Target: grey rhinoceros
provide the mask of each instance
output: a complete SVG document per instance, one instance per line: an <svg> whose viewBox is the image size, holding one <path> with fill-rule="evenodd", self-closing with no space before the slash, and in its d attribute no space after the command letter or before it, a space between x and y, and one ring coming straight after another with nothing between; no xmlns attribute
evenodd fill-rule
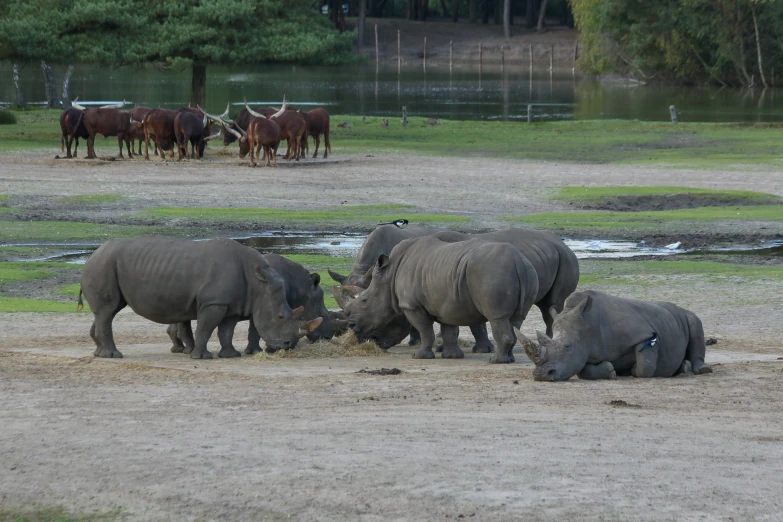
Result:
<svg viewBox="0 0 783 522"><path fill-rule="evenodd" d="M504 363L515 361L511 351L516 341L511 327L521 325L538 294L538 278L532 265L517 249L508 244L473 240L456 243L447 243L430 236L404 240L393 248L390 255L382 254L378 257L369 287L346 304L345 310L350 328L360 335L371 335L374 330L385 327L396 315L404 314L408 321L422 334L422 344L414 358L435 358L432 348L435 338L432 324L440 322L443 338L443 358L460 358L464 355L458 344L459 326L471 326L490 322L498 350L489 362Z"/></svg>
<svg viewBox="0 0 783 522"><path fill-rule="evenodd" d="M190 357L208 359L212 356L205 346L216 327L221 346L220 357L234 357L240 355L231 344L235 325L242 318L252 317L268 345L277 348L290 348L296 345L298 339L317 328L323 320L319 317L307 322L300 321L304 308L291 309L286 300L284 281L259 252L229 239L217 239L199 242L160 236L144 236L130 239L112 239L103 244L88 259L82 272L79 305L83 293L95 317L90 333L97 346L94 354L99 357L122 357L114 342L112 328L113 317L128 304L139 315L157 323L168 324L197 320L194 349Z"/></svg>
<svg viewBox="0 0 783 522"><path fill-rule="evenodd" d="M430 235L446 242L457 242L472 239L509 243L518 249L532 264L538 276L539 288L535 303L540 310L546 325L548 336L552 333L552 319L548 310L554 306L556 310L561 311L566 298L576 289L579 279L579 265L575 255L560 238L549 232L512 228L494 232L478 234L467 234L453 231L433 230ZM394 245L388 245L392 240L402 241L401 237L388 227L380 227L369 235L358 256L351 274L347 277L330 271L331 276L338 281L343 281L344 286L353 285L367 289L372 278L372 266L367 259L371 250L378 254L390 252ZM376 342L385 348L396 345L408 335L410 328L403 317L397 317L385 328L377 330L373 335ZM476 342L473 348L474 352L487 353L493 350L485 325L475 325L470 328ZM355 291L343 292L338 289L334 291L335 297L342 308ZM414 342L417 338L417 332L411 331L411 336ZM419 228L420 233L427 228ZM386 250L381 249L381 245L385 245Z"/></svg>
<svg viewBox="0 0 783 522"><path fill-rule="evenodd" d="M670 377L679 373L709 374L713 370L703 361L706 350L702 323L694 313L667 302L648 302L612 296L601 292L591 290L572 293L567 299L563 313L557 314L553 309L554 335L552 339L537 331L539 346L529 340L517 328L515 332L528 357L536 364L533 373L534 380L551 381L566 380L575 375L583 379L612 379L619 375L632 375L638 377Z"/></svg>
<svg viewBox="0 0 783 522"><path fill-rule="evenodd" d="M265 254L264 258L283 280L286 299L292 309L302 306L304 310L301 316L302 320L310 320L320 317L324 319L319 326L307 334L307 338L312 342L322 339L330 339L334 336L336 331L342 331L347 325L341 314L337 314L326 309L324 302L324 292L320 284L320 275L316 273L311 273L302 265L282 256L275 254ZM170 325L167 332L173 343L171 353L192 353L195 344L190 323L189 321ZM244 353L249 354L260 352L260 337L254 324L253 318L249 316L248 345ZM267 352L272 353L275 349L267 346Z"/></svg>

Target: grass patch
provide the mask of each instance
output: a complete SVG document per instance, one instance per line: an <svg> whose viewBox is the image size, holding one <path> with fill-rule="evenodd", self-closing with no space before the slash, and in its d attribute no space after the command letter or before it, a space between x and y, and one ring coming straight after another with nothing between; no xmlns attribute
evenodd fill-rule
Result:
<svg viewBox="0 0 783 522"><path fill-rule="evenodd" d="M416 223L462 223L470 221L466 217L444 214L420 214L411 212L416 208L410 205L387 204L377 205L345 206L329 210L299 211L263 208L205 208L159 207L140 212L137 216L152 218L175 219L187 219L199 221L248 222L349 222L375 223L405 217Z"/></svg>
<svg viewBox="0 0 783 522"><path fill-rule="evenodd" d="M346 274L350 272L354 261L352 258L340 258L323 255L287 254L285 257L302 265L310 271L319 273L321 280L320 285L324 291L324 302L327 309L338 309L340 308L333 296L332 291L332 286L340 286L338 282L334 281L329 275L327 270L331 269L340 273Z"/></svg>
<svg viewBox="0 0 783 522"><path fill-rule="evenodd" d="M761 192L732 190L719 190L674 186L611 186L599 187L567 186L562 188L551 198L573 202L599 202L616 196L646 196L680 194L709 196L718 201L734 201L741 200L763 204L776 203L780 201L779 197L775 195Z"/></svg>
<svg viewBox="0 0 783 522"><path fill-rule="evenodd" d="M21 243L34 242L71 242L82 241L99 243L111 238L128 237L134 237L140 235L171 232L167 229L141 226L112 225L59 221L14 221L0 223L0 242L11 243L17 242Z"/></svg>
<svg viewBox="0 0 783 522"><path fill-rule="evenodd" d="M562 213L546 213L504 218L506 221L526 223L541 228L578 230L608 230L617 229L650 230L658 229L667 222L745 221L783 221L783 207L775 205L755 206L706 207L661 211L619 212L584 212Z"/></svg>
<svg viewBox="0 0 783 522"><path fill-rule="evenodd" d="M69 268L75 270L78 268L63 263L47 262L0 262L0 284L16 281L27 281L47 278L53 275L52 269L58 269Z"/></svg>
<svg viewBox="0 0 783 522"><path fill-rule="evenodd" d="M8 297L0 295L0 313L7 313L32 312L45 312L68 313L76 312L77 305L76 301L70 303L66 302L50 300L41 300L25 298ZM85 308L79 313L85 313L89 312L89 308L85 302Z"/></svg>
<svg viewBox="0 0 783 522"><path fill-rule="evenodd" d="M124 199L122 196L106 194L88 194L86 195L68 196L53 200L57 203L67 205L95 205L115 203L122 201Z"/></svg>
<svg viewBox="0 0 783 522"><path fill-rule="evenodd" d="M680 276L699 275L703 276L709 281L717 282L732 279L754 280L765 279L779 281L783 281L783 266L772 266L752 265L706 261L617 261L581 260L580 265L581 274L579 285L639 285L639 276L659 276L663 278L671 278ZM659 284L655 282L650 284Z"/></svg>
<svg viewBox="0 0 783 522"><path fill-rule="evenodd" d="M62 508L11 509L0 507L0 522L92 522L118 520L121 512L117 511L106 513L95 513L76 515Z"/></svg>
<svg viewBox="0 0 783 522"><path fill-rule="evenodd" d="M0 125L9 125L16 124L17 120L15 115L12 111L6 110L0 110Z"/></svg>
<svg viewBox="0 0 783 522"><path fill-rule="evenodd" d="M423 125L426 118L412 117L404 129L397 119L392 119L389 128L381 126L381 117L369 117L363 123L360 116L332 115L332 136L336 154L395 154L404 153L516 158L555 161L605 163L664 163L704 168L734 164L779 164L782 146L779 138L781 124L769 123L733 124L699 123L681 123L675 126L669 123L616 120L545 122L530 125L517 122L440 120L441 125L431 126ZM13 111L19 123L0 126L0 152L15 150L51 149L60 147L59 110ZM117 154L116 139L96 140L98 154ZM337 128L338 122L348 122L352 128Z"/></svg>

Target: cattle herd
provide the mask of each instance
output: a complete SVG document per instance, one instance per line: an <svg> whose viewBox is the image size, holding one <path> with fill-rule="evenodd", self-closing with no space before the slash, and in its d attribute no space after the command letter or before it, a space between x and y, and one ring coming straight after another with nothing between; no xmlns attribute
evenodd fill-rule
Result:
<svg viewBox="0 0 783 522"><path fill-rule="evenodd" d="M276 166L277 147L284 139L287 144L286 160L301 160L309 151L308 139L312 136L315 147L313 158L317 157L321 136L325 137L323 159L331 152L330 137L330 116L324 109L319 107L306 112L287 106L284 96L281 108L263 107L251 109L245 100L245 106L233 120L228 119L229 106L220 116L208 114L199 107L185 107L175 110L158 108L136 107L128 111L119 110L124 104L91 108L86 108L74 101L71 108L65 109L60 116L61 148L68 158L76 157L80 138L87 140L87 159L95 159L94 141L97 134L118 137L119 157L123 157L123 142L129 158L141 154L141 144L145 144L144 157L149 160L150 141L154 146L154 153L164 160L166 151L173 158L175 147L179 158L203 158L207 142L222 137L225 146L235 141L239 141L240 159L250 153L251 167L265 159L267 166Z"/></svg>
<svg viewBox="0 0 783 522"><path fill-rule="evenodd" d="M84 295L95 317L89 333L97 347L94 354L99 357L122 357L114 342L111 325L116 314L126 306L151 321L167 325L175 353L189 353L192 358L212 359L206 344L217 327L221 358L241 356L231 343L237 322L249 320L247 355L261 351L259 339L265 340L267 352L294 348L302 336L314 341L353 330L359 340L374 342L385 350L409 338L409 345L421 344L413 358L434 359L434 322L440 323L443 359L465 357L458 343L459 326L469 326L475 339L474 353L492 353L490 363L514 363L513 347L518 340L535 366L533 376L535 380L560 381L576 375L583 379L611 379L621 374L642 377L668 377L683 373L705 374L712 371L704 361L706 346L701 322L696 315L671 303L631 300L595 291L577 291L579 265L575 254L554 234L517 228L482 234L467 234L421 225L402 228L389 224L377 227L366 239L348 276L330 271L330 276L342 285L331 288L342 311L327 311L319 275L280 255L265 255L227 238L196 242L175 238L155 236L110 240L94 252L83 268L78 306ZM537 332L538 345L524 336L519 329L533 304L540 309L547 332ZM220 122L225 130L238 123L239 119ZM486 323L490 324L495 345L488 338ZM285 115L285 106L272 114ZM191 320L197 320L195 332L191 329Z"/></svg>

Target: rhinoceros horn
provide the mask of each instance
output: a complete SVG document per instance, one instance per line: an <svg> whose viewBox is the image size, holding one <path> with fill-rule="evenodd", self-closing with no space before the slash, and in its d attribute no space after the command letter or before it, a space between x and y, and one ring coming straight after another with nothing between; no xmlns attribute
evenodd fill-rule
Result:
<svg viewBox="0 0 783 522"><path fill-rule="evenodd" d="M351 286L347 286L343 287L333 286L332 289L335 299L340 307L344 310L345 308L351 300L356 298L361 291L361 289L357 287Z"/></svg>
<svg viewBox="0 0 783 522"><path fill-rule="evenodd" d="M514 332L517 339L520 343L528 357L536 364L544 358L546 349L542 346L537 345L525 336L519 329L515 327ZM537 332L540 339L541 332Z"/></svg>
<svg viewBox="0 0 783 522"><path fill-rule="evenodd" d="M344 276L329 269L328 268L328 273L333 280L339 282L337 283L343 284L347 276Z"/></svg>
<svg viewBox="0 0 783 522"><path fill-rule="evenodd" d="M549 310L549 313L551 317L553 320L557 318L558 314L557 308L555 306L551 306Z"/></svg>

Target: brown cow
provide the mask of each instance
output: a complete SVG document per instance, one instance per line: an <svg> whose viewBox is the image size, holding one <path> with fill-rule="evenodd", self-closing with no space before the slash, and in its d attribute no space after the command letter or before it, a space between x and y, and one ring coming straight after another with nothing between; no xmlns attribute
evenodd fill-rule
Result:
<svg viewBox="0 0 783 522"><path fill-rule="evenodd" d="M157 108L149 111L145 117L140 122L144 130L145 150L145 158L149 159L148 151L150 139L152 138L156 149L160 149L160 153L161 159L165 161L165 157L166 151L171 151L173 158L173 147L175 139L174 132L174 120L177 114L175 110Z"/></svg>
<svg viewBox="0 0 783 522"><path fill-rule="evenodd" d="M145 138L144 128L142 123L147 114L153 109L146 107L135 107L128 112L130 114L133 131L131 135L131 147L135 152L135 142L138 141L138 150L137 155L141 155L142 151L142 144ZM154 154L157 155L158 151L156 146Z"/></svg>
<svg viewBox="0 0 783 522"><path fill-rule="evenodd" d="M259 117L267 117L276 121L280 128L280 140L286 139L287 143L287 150L285 158L289 160L295 158L298 162L301 156L300 145L303 136L305 132L306 124L304 117L298 111L292 110L286 110L285 99L283 105L275 114L267 116L272 109L262 109L260 113L252 110L246 103L245 107L252 116Z"/></svg>
<svg viewBox="0 0 783 522"><path fill-rule="evenodd" d="M239 140L240 158L244 158L249 151L251 166L257 166L256 160L260 155L260 151L263 146L267 166L276 166L276 157L280 139L280 128L276 121L279 116L285 112L285 99L281 109L268 117L256 112L257 116L252 116L253 111L247 107L242 112L250 117L247 131L243 130L236 120L227 122L218 117L214 117L207 114L209 118L222 124L225 132Z"/></svg>
<svg viewBox="0 0 783 522"><path fill-rule="evenodd" d="M101 134L106 137L113 136L117 136L119 148L119 157L123 158L122 149L122 144L124 140L130 158L132 158L132 153L130 147L129 135L131 131L130 115L126 112L120 111L114 108L92 108L84 111L81 115L75 127L78 128L79 123L83 123L88 135L87 142L88 151L87 158L92 159L97 158L94 148L94 142L96 134Z"/></svg>
<svg viewBox="0 0 783 522"><path fill-rule="evenodd" d="M77 157L79 138L88 138L89 136L82 120L82 110L72 107L62 111L60 118L60 124L62 133L61 142L61 151L65 151L67 145L67 158L73 158ZM75 142L75 147L72 155L71 150L71 146Z"/></svg>
<svg viewBox="0 0 783 522"><path fill-rule="evenodd" d="M319 107L309 111L307 114L309 124L308 129L308 135L313 137L315 145L315 150L313 158L317 157L320 140L320 135L324 134L324 150L323 159L327 158L329 153L331 153L331 148L329 135L330 131L330 117L326 110Z"/></svg>
<svg viewBox="0 0 783 522"><path fill-rule="evenodd" d="M220 132L211 136L213 126L209 121L207 114L202 112L203 116L200 116L188 110L181 110L174 119L174 129L178 151L178 159L181 160L183 155L188 159L196 156L196 144L198 148L197 152L198 158L202 158L207 141L214 139L220 136ZM191 151L190 156L188 153L188 141L191 146Z"/></svg>

